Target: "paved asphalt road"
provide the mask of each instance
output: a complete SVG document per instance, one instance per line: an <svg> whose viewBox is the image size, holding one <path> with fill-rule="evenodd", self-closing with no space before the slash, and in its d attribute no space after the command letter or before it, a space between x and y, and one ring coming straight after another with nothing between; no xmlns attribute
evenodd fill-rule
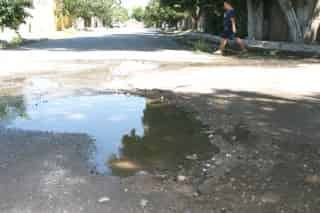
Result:
<svg viewBox="0 0 320 213"><path fill-rule="evenodd" d="M13 88L22 79L27 79L27 88L32 87L24 93L40 92L47 95L54 94L59 90L70 89L130 89L134 88L147 89L162 89L177 92L191 92L195 94L205 93L212 95L212 99L203 98L208 102L207 111L216 107L219 113L230 110L230 114L241 115L263 129L275 128L275 132L281 131L294 136L296 131L290 131L290 125L296 130L310 132L312 137L318 139L319 112L318 107L320 88L319 59L284 60L255 58L241 59L237 57L225 57L189 51L177 44L171 36L144 29L120 29L112 32L90 32L77 34L66 38L57 38L25 46L19 49L0 51L1 66L0 75L0 88L7 86ZM143 175L124 179L89 174L84 153L91 142L87 135L28 132L0 129L0 212L9 213L41 213L45 212L60 213L96 212L113 213L198 213L229 212L223 206L242 200L233 193L223 193L229 196L225 201L205 202L193 196L195 192L190 185L147 175ZM243 204L242 212L268 212L268 205L280 201L277 196L267 196L265 209L260 206L254 200L252 210L246 211L250 206ZM230 191L229 184L225 183L218 189ZM312 176L312 182L319 183L319 176ZM7 95L11 90L0 90ZM103 197L106 202L98 202ZM110 73L112 78L105 79ZM312 108L307 104L312 101ZM270 139L269 135L262 139Z"/></svg>
<svg viewBox="0 0 320 213"><path fill-rule="evenodd" d="M188 51L176 42L172 36L162 34L152 30L144 29L125 29L109 31L85 32L66 37L61 36L45 41L26 46L16 50L0 51L1 65L0 78L21 77L33 74L45 74L49 73L58 74L87 71L112 70L121 75L130 75L126 82L121 82L111 86L115 88L120 87L124 88L132 87L144 89L158 88L186 92L202 92L209 93L214 90L230 89L257 92L298 96L303 95L310 95L320 90L318 84L320 64L318 59L295 59L281 60L270 58L261 58L254 56L244 59L236 56L226 57ZM183 70L184 75L180 75Z"/></svg>

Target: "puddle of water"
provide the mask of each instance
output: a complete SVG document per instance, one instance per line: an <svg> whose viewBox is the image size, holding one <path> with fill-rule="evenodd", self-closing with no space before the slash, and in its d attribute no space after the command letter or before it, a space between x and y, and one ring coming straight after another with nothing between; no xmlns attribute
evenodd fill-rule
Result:
<svg viewBox="0 0 320 213"><path fill-rule="evenodd" d="M175 170L180 165L186 163L185 156L196 153L200 155L211 154L218 150L210 144L208 138L205 134L201 133L202 127L200 123L192 118L191 115L174 106L165 104L160 102L151 101L141 97L108 94L110 95L81 96L66 97L43 102L32 100L26 103L22 97L9 97L0 99L0 123L7 128L14 128L26 130L46 131L60 133L86 133L95 140L95 152L91 160L94 162L95 168L99 173L116 175L129 175L140 170Z"/></svg>

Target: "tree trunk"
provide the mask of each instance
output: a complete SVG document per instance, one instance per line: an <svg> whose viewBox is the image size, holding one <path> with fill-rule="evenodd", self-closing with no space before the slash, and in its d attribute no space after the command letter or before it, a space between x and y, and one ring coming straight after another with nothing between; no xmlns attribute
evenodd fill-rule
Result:
<svg viewBox="0 0 320 213"><path fill-rule="evenodd" d="M317 0L315 4L312 16L310 19L307 29L306 29L304 37L305 41L310 42L315 42L317 41L320 25L320 0Z"/></svg>
<svg viewBox="0 0 320 213"><path fill-rule="evenodd" d="M248 33L249 39L254 40L262 40L263 38L263 31L264 11L264 2L261 0L247 0L248 12Z"/></svg>
<svg viewBox="0 0 320 213"><path fill-rule="evenodd" d="M318 0L295 0L294 3L296 10L297 17L301 27L303 33L306 29L309 23L309 21L312 16L313 10L315 3Z"/></svg>
<svg viewBox="0 0 320 213"><path fill-rule="evenodd" d="M204 13L203 11L200 15L198 26L198 27L197 31L202 32L206 31L205 30L206 15L205 11Z"/></svg>
<svg viewBox="0 0 320 213"><path fill-rule="evenodd" d="M251 40L255 39L255 28L256 28L254 19L254 15L253 0L247 0L248 17L248 38Z"/></svg>
<svg viewBox="0 0 320 213"><path fill-rule="evenodd" d="M19 29L16 29L14 30L19 39L22 39L22 36L20 32L19 33Z"/></svg>
<svg viewBox="0 0 320 213"><path fill-rule="evenodd" d="M297 15L292 4L291 0L278 0L279 3L281 8L284 13L288 23L290 34L292 41L297 42L302 42L303 40L303 35L300 23L299 23Z"/></svg>
<svg viewBox="0 0 320 213"><path fill-rule="evenodd" d="M199 24L201 12L202 12L199 6L198 5L192 13L191 12L192 16L192 30L198 30L199 28Z"/></svg>

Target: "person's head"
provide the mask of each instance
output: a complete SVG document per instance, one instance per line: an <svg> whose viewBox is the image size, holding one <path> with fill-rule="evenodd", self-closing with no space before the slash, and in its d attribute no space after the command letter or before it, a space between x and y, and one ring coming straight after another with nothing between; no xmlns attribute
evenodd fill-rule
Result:
<svg viewBox="0 0 320 213"><path fill-rule="evenodd" d="M229 10L233 8L233 7L230 0L225 0L224 3L224 8L225 10Z"/></svg>

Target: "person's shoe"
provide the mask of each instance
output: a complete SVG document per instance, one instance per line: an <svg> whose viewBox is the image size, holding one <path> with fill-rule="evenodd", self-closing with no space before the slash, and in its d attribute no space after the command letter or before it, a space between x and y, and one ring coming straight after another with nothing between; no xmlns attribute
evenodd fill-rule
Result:
<svg viewBox="0 0 320 213"><path fill-rule="evenodd" d="M223 55L223 51L219 50L217 50L212 53L215 55Z"/></svg>
<svg viewBox="0 0 320 213"><path fill-rule="evenodd" d="M245 56L243 57L248 56L248 51L249 50L245 49L240 52L240 56Z"/></svg>

